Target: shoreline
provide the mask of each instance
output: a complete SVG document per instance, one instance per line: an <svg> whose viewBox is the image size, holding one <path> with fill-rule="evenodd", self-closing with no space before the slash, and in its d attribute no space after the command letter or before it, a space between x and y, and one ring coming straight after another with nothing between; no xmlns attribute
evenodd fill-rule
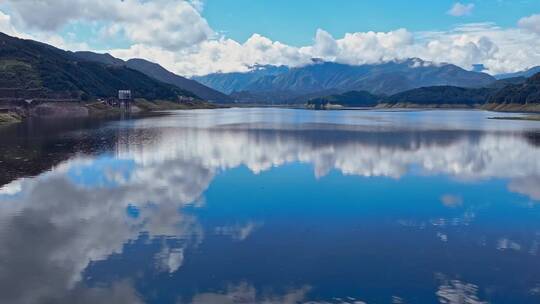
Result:
<svg viewBox="0 0 540 304"><path fill-rule="evenodd" d="M357 107L343 106L335 104L331 104L329 107L321 108L316 108L305 106L302 108L309 110L320 110L324 111L341 110L400 110L406 111L423 110L481 110L502 113L536 114L540 114L540 103L536 104L476 104L472 105L462 104L428 104L406 103L388 104L384 102L373 107ZM292 106L289 108L297 108Z"/></svg>
<svg viewBox="0 0 540 304"><path fill-rule="evenodd" d="M492 117L488 119L511 120L519 120L540 121L540 104L479 104L475 105L455 104L432 104L422 105L413 103L381 104L374 107L354 107L335 105L327 108L317 109L303 105L278 105L256 104L217 104L201 101L180 103L164 100L150 101L142 99L136 99L129 110L110 106L101 102L90 102L86 103L74 102L44 102L37 105L24 106L20 105L0 113L0 127L22 122L29 117L38 117L43 119L96 118L101 118L119 116L125 114L148 114L171 110L217 109L234 107L243 108L259 107L264 108L282 108L331 111L351 110L355 111L378 110L412 111L419 110L481 110L499 113L529 114L522 117Z"/></svg>
<svg viewBox="0 0 540 304"><path fill-rule="evenodd" d="M530 114L529 115L516 117L490 117L487 119L498 120L510 120L529 121L540 121L540 115Z"/></svg>
<svg viewBox="0 0 540 304"><path fill-rule="evenodd" d="M0 127L7 126L22 122L26 119L32 117L44 119L102 118L119 116L125 114L150 114L158 111L177 110L204 109L213 109L224 108L224 106L201 101L197 101L181 103L163 100L150 101L142 99L136 99L129 109L114 107L101 102L90 102L86 103L76 102L43 102L36 105L16 104L3 109L4 111L0 113Z"/></svg>

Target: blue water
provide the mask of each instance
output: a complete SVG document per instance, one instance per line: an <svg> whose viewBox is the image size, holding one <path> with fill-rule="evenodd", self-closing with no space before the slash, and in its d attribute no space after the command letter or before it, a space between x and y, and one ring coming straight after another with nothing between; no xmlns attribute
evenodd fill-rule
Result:
<svg viewBox="0 0 540 304"><path fill-rule="evenodd" d="M20 160L8 155L0 162L15 177L0 188L0 303L540 303L540 122L492 119L488 118L521 115L471 111L314 111L275 109L226 109L172 112L167 116L107 122L51 130L40 125L5 131ZM44 169L34 174L36 165Z"/></svg>

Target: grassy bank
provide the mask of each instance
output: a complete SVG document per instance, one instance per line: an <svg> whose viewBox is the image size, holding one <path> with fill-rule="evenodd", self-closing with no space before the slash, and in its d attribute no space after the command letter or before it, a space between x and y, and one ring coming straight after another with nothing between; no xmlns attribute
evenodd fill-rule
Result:
<svg viewBox="0 0 540 304"><path fill-rule="evenodd" d="M393 104L385 103L381 103L370 109L409 109L413 110L432 109L453 109L457 110L464 109L475 109L499 112L533 113L540 113L540 103L530 104L422 104L402 102ZM353 109L355 108L345 107L340 105L332 104L321 109L331 110L336 109ZM533 116L526 120L535 120L539 115ZM308 109L313 109L313 107L305 106Z"/></svg>
<svg viewBox="0 0 540 304"><path fill-rule="evenodd" d="M195 101L178 103L164 100L150 101L143 99L139 99L135 100L134 105L137 109L135 111L151 112L154 111L177 110L202 109L211 109L220 108L220 106L211 103L200 101Z"/></svg>
<svg viewBox="0 0 540 304"><path fill-rule="evenodd" d="M381 103L374 108L393 109L471 109L478 108L478 105L462 104L428 104L406 103L394 103L396 104Z"/></svg>
<svg viewBox="0 0 540 304"><path fill-rule="evenodd" d="M137 113L158 111L175 110L204 109L212 109L220 107L210 103L200 101L186 102L180 103L163 100L154 101L150 101L143 99L136 99L129 110L130 113ZM112 107L104 103L89 103L84 105L89 110L89 116L98 116L117 115L127 111L120 108Z"/></svg>
<svg viewBox="0 0 540 304"><path fill-rule="evenodd" d="M14 113L8 112L10 113L0 113L0 126L2 126L20 122L22 121L22 118L18 115Z"/></svg>

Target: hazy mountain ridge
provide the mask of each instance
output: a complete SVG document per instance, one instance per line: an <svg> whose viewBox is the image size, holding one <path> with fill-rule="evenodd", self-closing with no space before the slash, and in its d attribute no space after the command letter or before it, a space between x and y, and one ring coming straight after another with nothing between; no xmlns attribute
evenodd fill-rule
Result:
<svg viewBox="0 0 540 304"><path fill-rule="evenodd" d="M513 73L500 74L496 75L495 74L495 78L500 80L503 79L513 78L520 77L528 78L538 73L540 73L540 66L536 66L525 70Z"/></svg>
<svg viewBox="0 0 540 304"><path fill-rule="evenodd" d="M211 88L227 94L231 94L237 92L247 91L246 88L260 79L265 77L269 77L288 72L290 68L283 66L259 65L247 72L217 73L201 76L196 76L191 78Z"/></svg>
<svg viewBox="0 0 540 304"><path fill-rule="evenodd" d="M421 87L445 85L467 87L478 87L487 86L497 80L488 74L468 71L451 64L434 65L416 58L402 61L393 61L381 64L365 65L356 66L329 62L319 62L301 67L293 68L265 67L245 73L229 73L213 74L194 78L215 89L227 92L243 91L256 95L261 93L282 92L292 92L286 99L293 99L299 96L332 90L343 92L350 91L365 91L378 95L389 95Z"/></svg>

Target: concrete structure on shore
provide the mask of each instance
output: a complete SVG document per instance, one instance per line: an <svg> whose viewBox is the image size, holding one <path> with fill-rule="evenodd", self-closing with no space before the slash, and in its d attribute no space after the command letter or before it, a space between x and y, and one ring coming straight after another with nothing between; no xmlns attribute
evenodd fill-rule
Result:
<svg viewBox="0 0 540 304"><path fill-rule="evenodd" d="M117 98L113 97L107 99L107 103L111 106L113 107L124 108L130 108L133 101L132 94L131 90L119 90L118 92L118 96Z"/></svg>
<svg viewBox="0 0 540 304"><path fill-rule="evenodd" d="M118 93L118 99L121 101L131 101L132 99L132 95L131 90L119 90Z"/></svg>

